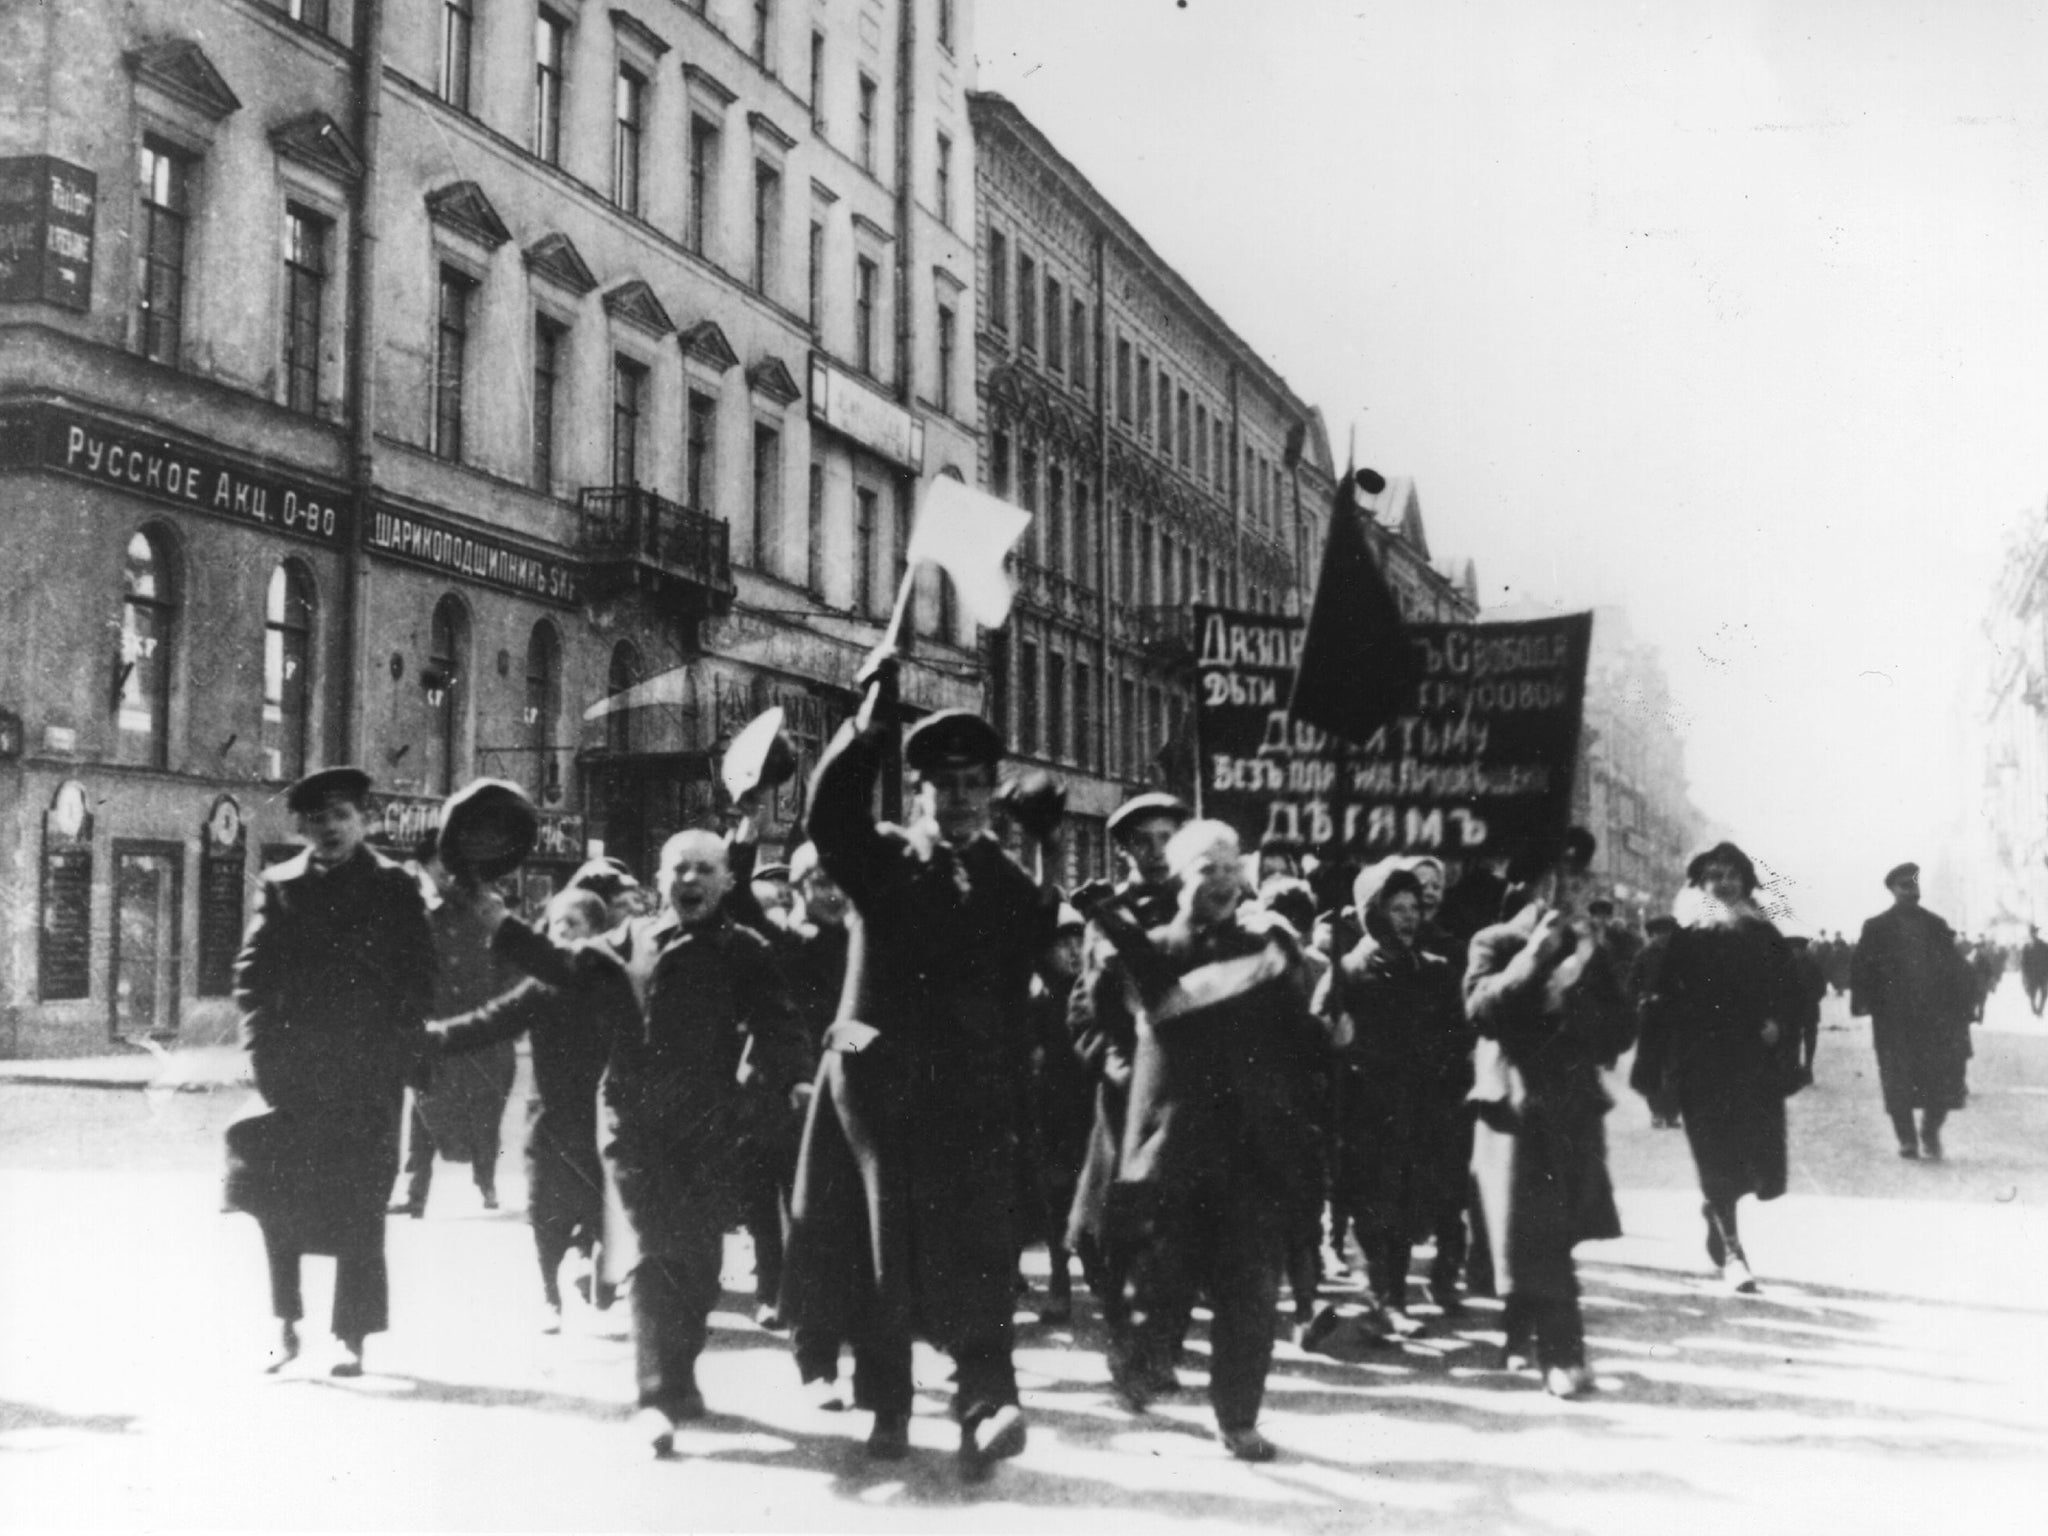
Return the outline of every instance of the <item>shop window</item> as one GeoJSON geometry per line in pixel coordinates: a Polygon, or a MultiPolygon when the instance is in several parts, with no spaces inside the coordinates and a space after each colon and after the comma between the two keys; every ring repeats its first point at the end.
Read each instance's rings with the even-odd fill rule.
{"type": "Polygon", "coordinates": [[[468,684],[469,616],[461,600],[450,593],[439,601],[432,616],[428,667],[421,680],[429,715],[428,754],[425,776],[430,793],[451,794],[461,780],[461,734],[465,713],[462,701],[468,684]]]}
{"type": "Polygon", "coordinates": [[[272,570],[266,600],[262,742],[265,777],[273,781],[294,781],[306,772],[312,694],[310,669],[315,609],[311,577],[296,561],[283,562],[272,570]]]}
{"type": "Polygon", "coordinates": [[[109,959],[110,1034],[118,1040],[161,1039],[177,1034],[179,1013],[182,889],[182,846],[176,843],[115,841],[114,846],[114,909],[109,959]]]}
{"type": "Polygon", "coordinates": [[[167,765],[169,720],[177,613],[177,597],[168,538],[155,530],[139,530],[131,537],[125,550],[120,640],[115,666],[115,758],[120,762],[160,768],[167,765]]]}

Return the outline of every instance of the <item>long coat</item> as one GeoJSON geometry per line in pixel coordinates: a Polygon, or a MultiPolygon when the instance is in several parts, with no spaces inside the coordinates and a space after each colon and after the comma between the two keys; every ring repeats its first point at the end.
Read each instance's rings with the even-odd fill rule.
{"type": "MultiPolygon", "coordinates": [[[[416,1094],[418,1111],[430,1130],[437,1155],[459,1164],[473,1161],[480,1146],[496,1146],[493,1133],[502,1121],[517,1069],[516,1048],[508,1035],[441,1064],[429,1086],[416,1094]]],[[[435,1018],[448,1018],[468,1012],[504,995],[518,984],[518,975],[491,951],[491,938],[467,904],[432,899],[428,907],[428,923],[434,939],[438,964],[432,1013],[435,1018]]]]}
{"type": "Polygon", "coordinates": [[[648,932],[655,950],[644,999],[644,1025],[615,1034],[604,1090],[616,1126],[610,1152],[618,1188],[643,1253],[664,1257],[688,1242],[693,1226],[682,1215],[707,1203],[730,1225],[741,1216],[744,1193],[783,1114],[790,1089],[806,1076],[811,1056],[768,941],[722,914],[689,928],[671,918],[648,932]]]}
{"type": "Polygon", "coordinates": [[[854,1336],[865,1317],[947,1348],[1007,1328],[1013,1308],[1018,1088],[1028,1068],[1032,1039],[1028,1007],[1030,977],[1053,934],[1056,909],[992,838],[983,835],[956,849],[920,832],[876,825],[867,807],[882,763],[879,742],[846,729],[829,748],[813,779],[808,830],[824,865],[857,910],[839,1016],[828,1033],[800,1151],[785,1264],[783,1310],[793,1321],[854,1336]]]}
{"type": "Polygon", "coordinates": [[[1580,1241],[1620,1236],[1620,1224],[1606,1162],[1603,1117],[1612,1104],[1600,1079],[1600,1067],[1628,1048],[1636,1026],[1621,978],[1608,952],[1586,939],[1572,958],[1584,966],[1554,1001],[1549,995],[1554,971],[1541,965],[1529,944],[1538,918],[1534,905],[1474,936],[1465,984],[1467,1013],[1477,1032],[1473,1172],[1484,1211],[1498,1285],[1505,1294],[1568,1295],[1574,1282],[1570,1250],[1580,1241]]]}
{"type": "Polygon", "coordinates": [[[1731,924],[1690,926],[1674,931],[1665,943],[1654,992],[1645,1000],[1634,1071],[1668,1095],[1680,1112],[1703,1192],[1712,1201],[1730,1201],[1746,1193],[1767,1201],[1785,1193],[1787,1164],[1785,1100],[1800,1059],[1805,982],[1794,955],[1768,920],[1746,914],[1731,924]],[[1765,1044],[1762,1031],[1767,1019],[1779,1027],[1777,1044],[1765,1044]]]}
{"type": "Polygon", "coordinates": [[[1850,986],[1852,1015],[1870,1015],[1885,1108],[1895,1114],[1920,1109],[1947,1111],[1962,1108],[1967,1098],[1966,1070],[1972,1051],[1969,1030],[1975,988],[1966,963],[1956,952],[1954,933],[1943,919],[1921,908],[1897,906],[1865,921],[1853,954],[1850,986]]]}
{"type": "Polygon", "coordinates": [[[493,941],[494,951],[530,979],[473,1011],[436,1023],[443,1055],[454,1057],[513,1040],[531,1031],[533,1072],[526,1145],[530,1220],[535,1227],[583,1228],[594,1233],[603,1219],[604,1181],[598,1124],[598,1087],[616,1043],[640,1031],[640,1009],[622,965],[597,942],[559,947],[517,920],[507,917],[493,941]]]}
{"type": "Polygon", "coordinates": [[[1334,967],[1319,990],[1315,1011],[1329,1020],[1341,1015],[1351,1020],[1350,1043],[1338,1053],[1348,1084],[1338,1136],[1334,1186],[1336,1200],[1359,1219],[1365,1232],[1412,1240],[1429,1235],[1443,1208],[1461,1205],[1469,1176],[1469,1137],[1464,1099],[1469,1086],[1472,1039],[1459,996],[1459,979],[1445,958],[1418,948],[1405,953],[1367,937],[1334,967]]]}
{"type": "Polygon", "coordinates": [[[259,905],[236,963],[234,994],[257,1088],[270,1106],[266,1190],[251,1208],[265,1223],[275,1223],[305,1252],[382,1247],[385,1200],[398,1168],[404,1085],[424,1048],[423,1024],[433,995],[436,959],[422,899],[412,876],[366,847],[325,874],[303,853],[265,873],[259,905]]]}

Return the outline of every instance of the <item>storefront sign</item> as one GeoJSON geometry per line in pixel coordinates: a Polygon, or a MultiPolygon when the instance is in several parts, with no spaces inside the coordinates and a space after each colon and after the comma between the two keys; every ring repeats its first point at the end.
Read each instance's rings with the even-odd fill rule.
{"type": "Polygon", "coordinates": [[[38,1000],[43,1001],[78,1000],[90,996],[91,905],[93,820],[84,786],[74,779],[60,785],[44,820],[38,915],[38,1000]]]}
{"type": "Polygon", "coordinates": [[[138,433],[60,405],[32,404],[0,409],[0,468],[52,470],[164,504],[330,545],[338,544],[349,527],[346,494],[310,481],[282,476],[156,436],[138,433]]]}
{"type": "MultiPolygon", "coordinates": [[[[408,859],[427,833],[438,829],[443,801],[441,797],[374,793],[366,819],[367,839],[391,856],[408,859]]],[[[585,837],[584,818],[579,814],[537,809],[538,835],[530,860],[579,863],[584,862],[585,837]]]]}
{"type": "Polygon", "coordinates": [[[234,963],[242,941],[246,908],[246,831],[239,805],[232,796],[220,795],[214,802],[201,833],[196,991],[199,997],[218,997],[231,995],[234,963]]]}
{"type": "Polygon", "coordinates": [[[92,278],[97,176],[91,171],[48,156],[23,156],[0,159],[0,302],[42,302],[82,312],[89,310],[92,278]]]}
{"type": "Polygon", "coordinates": [[[893,463],[914,472],[922,471],[924,454],[924,424],[910,412],[857,377],[812,354],[809,373],[809,408],[811,417],[893,463]]]}
{"type": "Polygon", "coordinates": [[[379,507],[372,512],[369,548],[385,557],[463,577],[474,582],[568,607],[577,603],[577,569],[571,561],[536,553],[423,516],[379,507]]]}
{"type": "Polygon", "coordinates": [[[1420,652],[1421,678],[1401,715],[1355,747],[1290,718],[1286,709],[1303,627],[1299,620],[1198,606],[1197,719],[1202,813],[1231,822],[1250,847],[1265,837],[1283,838],[1365,863],[1396,852],[1463,857],[1504,856],[1524,843],[1561,834],[1568,818],[1592,621],[1585,613],[1523,624],[1406,624],[1405,641],[1420,652]]]}

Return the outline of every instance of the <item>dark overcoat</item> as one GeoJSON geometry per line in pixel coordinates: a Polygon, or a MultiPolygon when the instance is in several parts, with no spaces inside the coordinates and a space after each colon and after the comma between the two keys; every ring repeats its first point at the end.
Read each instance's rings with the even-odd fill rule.
{"type": "Polygon", "coordinates": [[[1445,958],[1418,947],[1405,953],[1368,936],[1338,962],[1319,989],[1317,1012],[1327,1019],[1349,1018],[1351,1042],[1338,1053],[1348,1080],[1337,1137],[1333,1195],[1367,1232],[1412,1240],[1428,1236],[1443,1209],[1461,1204],[1469,1177],[1468,1089],[1472,1038],[1459,995],[1459,978],[1445,958]]]}
{"type": "Polygon", "coordinates": [[[1896,906],[1866,921],[1853,952],[1850,988],[1852,1014],[1870,1016],[1885,1108],[1895,1114],[1917,1109],[1948,1111],[1962,1108],[1967,1098],[1966,1072],[1972,1049],[1969,1031],[1975,990],[1966,962],[1956,953],[1954,933],[1943,919],[1921,908],[1896,906]]]}
{"type": "Polygon", "coordinates": [[[1603,1118],[1612,1105],[1599,1071],[1629,1046],[1635,1034],[1635,1019],[1617,968],[1606,950],[1584,939],[1577,954],[1584,966],[1554,1000],[1550,996],[1553,969],[1541,964],[1530,942],[1539,914],[1533,905],[1473,937],[1465,986],[1467,1014],[1479,1037],[1475,1052],[1473,1168],[1500,1290],[1553,1296],[1573,1293],[1572,1248],[1580,1241],[1620,1236],[1620,1223],[1606,1162],[1603,1118]]]}
{"type": "Polygon", "coordinates": [[[597,941],[561,947],[515,919],[506,918],[492,943],[496,953],[530,979],[473,1011],[436,1023],[443,1055],[453,1057],[511,1041],[530,1031],[533,1073],[525,1156],[529,1183],[529,1216],[533,1226],[597,1230],[602,1221],[604,1180],[598,1125],[598,1088],[615,1043],[640,1031],[640,1009],[622,964],[597,941]]]}
{"type": "MultiPolygon", "coordinates": [[[[510,1037],[503,1037],[441,1064],[428,1088],[417,1093],[417,1108],[429,1127],[437,1156],[463,1164],[474,1160],[479,1146],[496,1146],[493,1133],[501,1123],[517,1071],[516,1049],[510,1037]]],[[[433,934],[438,963],[432,1017],[447,1018],[463,1014],[507,993],[519,983],[519,975],[491,951],[491,936],[468,904],[434,899],[428,905],[428,924],[433,934]]]]}
{"type": "Polygon", "coordinates": [[[644,1000],[644,1025],[615,1034],[603,1092],[615,1120],[610,1155],[618,1189],[643,1252],[658,1257],[685,1251],[696,1224],[683,1217],[708,1205],[728,1226],[739,1222],[746,1192],[796,1083],[804,1079],[812,1058],[768,940],[722,913],[701,924],[686,927],[671,917],[646,933],[654,954],[644,1000]]]}
{"type": "Polygon", "coordinates": [[[1012,1315],[1016,1236],[1018,1108],[1032,1044],[1028,1004],[1032,971],[1053,936],[1056,908],[990,836],[956,849],[922,832],[877,825],[868,807],[882,761],[879,740],[846,729],[828,749],[813,779],[808,831],[825,867],[856,909],[839,1018],[828,1032],[798,1159],[782,1308],[793,1321],[853,1336],[865,1316],[946,1347],[1006,1328],[1012,1315]]]}
{"type": "Polygon", "coordinates": [[[363,1247],[382,1248],[385,1201],[398,1168],[404,1086],[424,1047],[423,1025],[434,991],[436,959],[422,898],[412,875],[366,847],[324,874],[304,852],[265,873],[259,904],[236,963],[234,994],[257,1088],[271,1108],[263,1193],[248,1206],[302,1251],[330,1253],[363,1247]]]}
{"type": "Polygon", "coordinates": [[[1634,1073],[1662,1088],[1679,1110],[1704,1194],[1713,1201],[1729,1201],[1748,1193],[1767,1201],[1785,1193],[1787,1166],[1785,1098],[1794,1081],[1801,1054],[1805,983],[1796,958],[1768,920],[1745,914],[1731,923],[1688,926],[1673,932],[1665,942],[1654,991],[1645,1001],[1634,1073]],[[1776,1044],[1766,1044],[1762,1028],[1768,1019],[1779,1026],[1776,1044]]]}

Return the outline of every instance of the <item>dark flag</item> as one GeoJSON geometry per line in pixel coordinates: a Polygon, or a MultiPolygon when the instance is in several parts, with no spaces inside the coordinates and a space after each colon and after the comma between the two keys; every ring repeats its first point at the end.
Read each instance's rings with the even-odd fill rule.
{"type": "MultiPolygon", "coordinates": [[[[1348,465],[1334,498],[1322,565],[1306,628],[1289,703],[1289,715],[1355,744],[1362,744],[1412,702],[1420,676],[1420,659],[1405,641],[1400,611],[1378,568],[1352,492],[1354,476],[1348,465]]],[[[1385,481],[1368,469],[1355,478],[1376,491],[1385,481]]]]}

